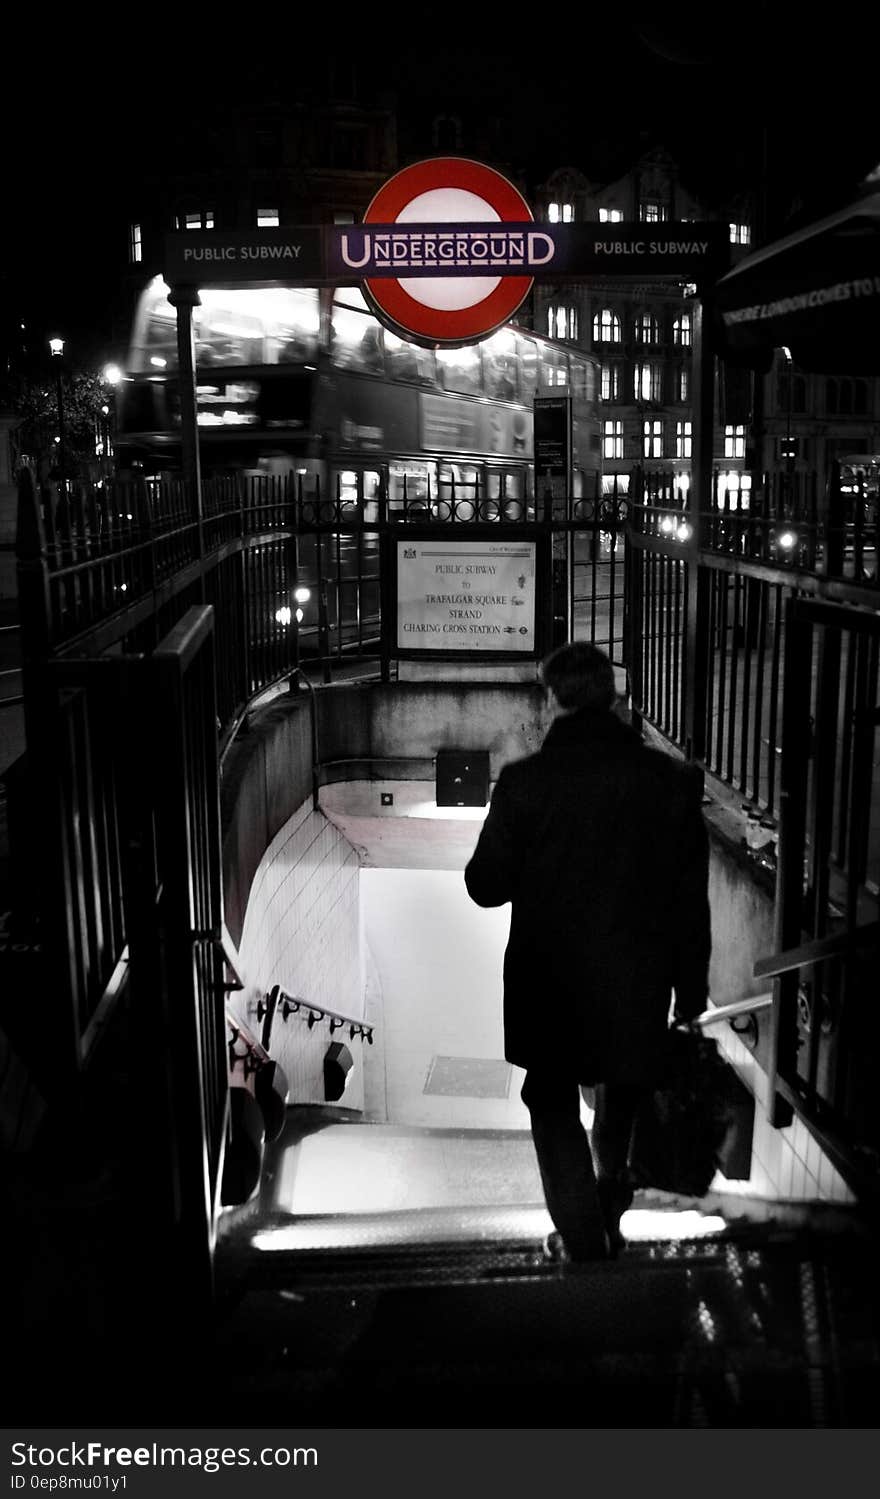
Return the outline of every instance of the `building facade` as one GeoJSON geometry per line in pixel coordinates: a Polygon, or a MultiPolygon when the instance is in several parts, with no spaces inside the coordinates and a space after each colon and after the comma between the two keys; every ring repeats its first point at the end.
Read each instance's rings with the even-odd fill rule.
{"type": "MultiPolygon", "coordinates": [[[[486,124],[456,111],[399,120],[392,96],[365,90],[353,71],[333,79],[334,96],[267,98],[189,133],[179,151],[158,152],[145,173],[133,179],[127,215],[128,276],[117,329],[123,344],[136,292],[161,268],[165,234],[177,230],[263,228],[282,223],[343,223],[357,221],[382,183],[407,162],[435,154],[459,154],[486,159],[485,148],[503,149],[503,130],[485,139],[486,124]]],[[[667,279],[638,281],[596,277],[588,285],[538,283],[514,321],[594,354],[601,362],[602,455],[606,486],[626,489],[635,467],[671,474],[684,494],[689,481],[693,434],[692,401],[693,287],[667,279]]],[[[782,351],[756,394],[761,378],[725,365],[718,369],[714,458],[725,489],[748,491],[754,474],[787,475],[789,484],[824,488],[833,460],[880,453],[880,381],[872,378],[818,377],[795,369],[782,351]]],[[[753,248],[760,209],[756,199],[739,195],[709,206],[692,195],[671,155],[661,146],[644,152],[624,174],[597,183],[576,165],[556,167],[541,182],[528,182],[504,159],[490,163],[511,176],[543,222],[680,222],[716,220],[728,223],[732,264],[753,248]]]]}

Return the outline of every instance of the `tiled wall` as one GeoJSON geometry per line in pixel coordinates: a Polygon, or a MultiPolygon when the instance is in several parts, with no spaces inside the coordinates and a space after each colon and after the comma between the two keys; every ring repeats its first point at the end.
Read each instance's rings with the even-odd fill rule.
{"type": "MultiPolygon", "coordinates": [[[[756,1056],[726,1023],[709,1031],[756,1098],[751,1173],[748,1181],[727,1181],[719,1172],[713,1184],[714,1190],[792,1202],[821,1201],[850,1204],[856,1199],[800,1121],[780,1131],[768,1122],[768,1080],[762,1063],[769,1054],[769,1012],[758,1012],[761,1038],[756,1056]]],[[[721,1005],[769,990],[768,982],[753,979],[754,961],[774,951],[775,943],[773,889],[761,885],[736,847],[739,823],[718,806],[707,810],[711,849],[709,891],[712,914],[713,948],[709,988],[714,1003],[721,1005]]]]}
{"type": "MultiPolygon", "coordinates": [[[[234,997],[230,1007],[259,1035],[259,1021],[254,1018],[255,1001],[276,983],[308,1005],[319,1006],[359,1019],[364,1015],[364,988],[359,909],[359,859],[354,848],[309,800],[289,819],[272,840],[259,865],[250,890],[239,949],[240,964],[248,989],[234,997]]],[[[291,1103],[324,1102],[323,1059],[330,1041],[346,1044],[355,1063],[340,1107],[363,1109],[363,1041],[339,1030],[331,1036],[326,1020],[308,1030],[306,1007],[284,1021],[279,1013],[274,1023],[270,1051],[288,1075],[291,1103]]]]}
{"type": "Polygon", "coordinates": [[[747,1047],[727,1025],[720,1025],[711,1032],[721,1044],[721,1048],[755,1096],[755,1114],[751,1174],[748,1181],[727,1181],[719,1172],[713,1183],[713,1190],[793,1202],[821,1201],[852,1204],[856,1198],[799,1119],[785,1129],[776,1129],[770,1123],[767,1110],[770,1101],[767,1076],[747,1047]]]}

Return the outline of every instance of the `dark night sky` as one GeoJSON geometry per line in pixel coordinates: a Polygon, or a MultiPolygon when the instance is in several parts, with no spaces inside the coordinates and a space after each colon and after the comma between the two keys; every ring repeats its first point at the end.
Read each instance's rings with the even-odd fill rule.
{"type": "MultiPolygon", "coordinates": [[[[396,29],[413,40],[390,44],[395,28],[384,11],[381,35],[349,11],[335,29],[337,55],[355,54],[361,80],[397,95],[400,115],[457,112],[471,120],[496,114],[512,121],[505,135],[511,169],[536,181],[557,165],[579,166],[592,181],[611,180],[627,168],[639,151],[662,142],[680,162],[685,182],[710,205],[731,190],[755,185],[765,131],[772,173],[781,192],[817,214],[843,199],[880,159],[880,120],[875,85],[880,24],[865,11],[835,12],[835,31],[826,16],[810,27],[805,13],[730,12],[719,32],[714,21],[640,22],[589,18],[580,35],[553,13],[545,34],[537,12],[527,17],[512,46],[498,47],[498,27],[455,40],[454,23],[431,10],[421,25],[439,16],[446,30],[435,40],[413,30],[418,13],[408,9],[409,26],[396,29]]],[[[86,330],[89,297],[100,303],[112,268],[108,236],[141,155],[149,157],[165,123],[180,133],[208,111],[229,112],[275,88],[281,97],[305,83],[320,93],[331,54],[317,30],[304,35],[301,20],[275,17],[253,37],[240,33],[197,44],[161,13],[143,33],[117,39],[94,18],[87,33],[55,22],[29,57],[40,64],[11,70],[8,80],[10,126],[4,144],[4,197],[11,224],[0,242],[0,287],[4,324],[21,308],[46,329],[65,320],[86,330]]],[[[204,36],[210,17],[201,11],[197,31],[204,36]]]]}

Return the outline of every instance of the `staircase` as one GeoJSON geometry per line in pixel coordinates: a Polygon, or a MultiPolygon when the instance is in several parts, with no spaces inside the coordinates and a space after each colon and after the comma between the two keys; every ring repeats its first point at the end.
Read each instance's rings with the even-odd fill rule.
{"type": "Polygon", "coordinates": [[[440,1427],[845,1427],[875,1424],[880,1381],[876,1245],[867,1231],[846,1215],[803,1221],[740,1216],[702,1237],[668,1238],[665,1232],[681,1202],[641,1193],[623,1226],[644,1234],[645,1213],[654,1209],[655,1236],[633,1238],[619,1261],[561,1270],[544,1262],[540,1251],[546,1220],[541,1206],[464,1206],[297,1216],[281,1210],[271,1190],[227,1229],[218,1254],[222,1312],[216,1338],[217,1397],[245,1425],[440,1427]]]}

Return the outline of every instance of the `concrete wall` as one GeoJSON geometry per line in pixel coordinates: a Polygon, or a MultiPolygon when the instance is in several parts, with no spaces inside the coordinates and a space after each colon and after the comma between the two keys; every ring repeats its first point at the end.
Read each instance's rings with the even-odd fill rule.
{"type": "MultiPolygon", "coordinates": [[[[307,700],[281,699],[259,715],[226,762],[223,787],[225,888],[229,929],[241,946],[249,993],[277,981],[315,1003],[358,1016],[363,1013],[365,982],[358,927],[358,863],[353,847],[311,805],[311,727],[307,700]]],[[[370,778],[364,761],[382,761],[371,773],[386,779],[421,779],[439,748],[489,749],[493,780],[505,762],[535,750],[542,740],[541,695],[536,684],[407,682],[338,686],[317,691],[319,760],[343,762],[324,769],[323,780],[370,778]]],[[[739,833],[720,808],[708,812],[712,847],[710,886],[714,937],[710,993],[717,1004],[762,990],[752,977],[754,961],[774,949],[772,891],[738,847],[739,833]]],[[[752,1172],[747,1182],[716,1181],[717,1187],[769,1198],[852,1201],[848,1189],[799,1121],[785,1130],[772,1129],[767,1116],[766,1016],[757,1046],[752,1050],[724,1024],[713,1033],[757,1099],[752,1172]]],[[[285,1051],[304,1097],[317,1087],[320,1048],[295,1061],[293,1051],[285,1051]]]]}
{"type": "MultiPolygon", "coordinates": [[[[722,1005],[748,995],[769,992],[770,984],[753,979],[753,963],[775,951],[773,877],[754,867],[741,846],[741,831],[736,817],[718,806],[706,812],[710,835],[710,900],[712,912],[713,950],[710,972],[710,991],[713,1002],[722,1005]]],[[[782,1131],[771,1126],[767,1073],[769,1012],[757,1012],[758,1044],[750,1046],[725,1023],[710,1032],[756,1099],[751,1172],[748,1180],[729,1182],[719,1173],[713,1185],[718,1190],[783,1201],[825,1200],[849,1204],[856,1199],[799,1119],[782,1131]]]]}
{"type": "Polygon", "coordinates": [[[350,1038],[348,1031],[329,1032],[328,1021],[320,1021],[310,1031],[307,1022],[309,1004],[360,1019],[364,1014],[364,980],[361,954],[358,857],[354,849],[322,813],[313,811],[310,797],[273,837],[256,869],[247,904],[238,950],[245,990],[233,996],[230,1008],[259,1036],[259,1022],[254,1016],[255,1003],[276,983],[305,1004],[285,1021],[278,1012],[273,1025],[270,1052],[288,1074],[291,1103],[324,1103],[323,1061],[328,1045],[341,1041],[349,1047],[355,1064],[341,1104],[358,1110],[363,1107],[363,1040],[350,1038]]]}
{"type": "MultiPolygon", "coordinates": [[[[502,965],[509,929],[510,908],[480,909],[469,900],[461,871],[381,868],[361,871],[361,892],[365,938],[375,969],[381,1005],[385,1087],[379,1117],[393,1124],[484,1129],[529,1129],[529,1117],[518,1096],[524,1074],[512,1067],[507,1097],[479,1096],[465,1085],[458,1097],[424,1092],[435,1059],[452,1058],[465,1069],[470,1058],[496,1061],[503,1072],[502,965]]],[[[536,1016],[540,1015],[542,995],[536,995],[536,1016]]]]}
{"type": "Polygon", "coordinates": [[[284,697],[254,717],[248,729],[240,733],[224,762],[221,791],[221,814],[223,829],[223,868],[226,923],[235,942],[240,943],[250,890],[258,869],[276,835],[303,804],[311,792],[311,733],[308,702],[301,698],[284,697]]]}
{"type": "MultiPolygon", "coordinates": [[[[350,759],[401,759],[400,779],[420,778],[411,761],[430,762],[440,749],[477,749],[490,751],[490,778],[496,779],[502,764],[539,749],[547,724],[541,720],[542,693],[537,684],[405,682],[383,685],[337,686],[319,693],[319,749],[321,762],[350,759]]],[[[328,778],[364,779],[363,765],[338,768],[328,778]]],[[[383,775],[391,777],[389,767],[383,767],[383,775]]]]}

